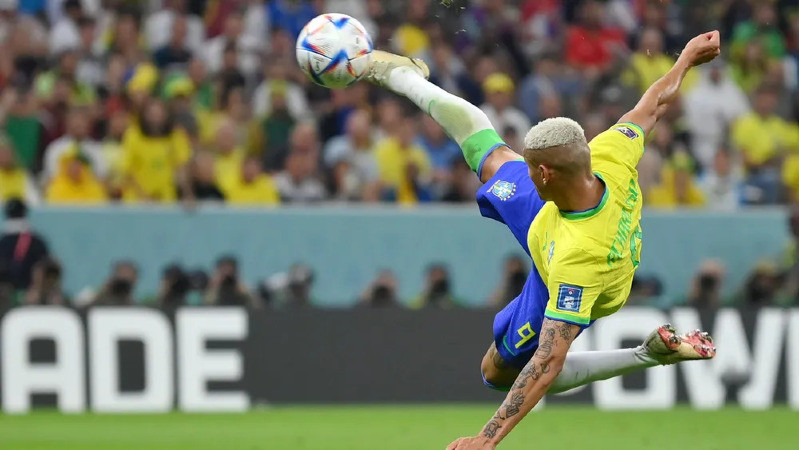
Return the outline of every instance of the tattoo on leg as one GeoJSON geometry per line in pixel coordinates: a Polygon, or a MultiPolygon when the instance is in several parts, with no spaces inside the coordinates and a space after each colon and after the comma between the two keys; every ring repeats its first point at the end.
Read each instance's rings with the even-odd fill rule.
{"type": "Polygon", "coordinates": [[[488,438],[492,438],[496,436],[498,429],[502,427],[496,420],[492,419],[484,428],[483,435],[488,438]]]}
{"type": "Polygon", "coordinates": [[[496,349],[493,343],[489,351],[492,353],[492,361],[494,366],[499,369],[504,369],[508,367],[508,364],[502,357],[496,349]]]}

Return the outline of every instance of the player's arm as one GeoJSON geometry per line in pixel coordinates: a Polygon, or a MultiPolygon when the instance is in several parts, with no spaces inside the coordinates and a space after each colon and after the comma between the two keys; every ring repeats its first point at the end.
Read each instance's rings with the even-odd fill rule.
{"type": "Polygon", "coordinates": [[[570,346],[580,330],[579,326],[566,322],[545,318],[543,322],[538,348],[532,358],[523,369],[512,386],[503,403],[478,436],[460,439],[449,445],[448,450],[493,449],[533,408],[547,392],[562,369],[570,346]]]}
{"type": "Polygon", "coordinates": [[[718,31],[712,31],[698,36],[689,41],[680,55],[677,61],[669,72],[653,84],[645,93],[633,110],[624,115],[618,122],[632,123],[641,127],[646,135],[652,130],[655,124],[665,113],[678,96],[679,90],[686,75],[691,68],[703,64],[712,60],[720,54],[720,36],[718,31]]]}

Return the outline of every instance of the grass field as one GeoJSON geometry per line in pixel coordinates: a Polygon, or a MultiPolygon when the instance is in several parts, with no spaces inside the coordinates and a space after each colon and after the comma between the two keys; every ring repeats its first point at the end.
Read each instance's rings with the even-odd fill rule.
{"type": "MultiPolygon", "coordinates": [[[[288,407],[275,408],[244,414],[218,415],[89,415],[67,416],[49,412],[20,416],[0,416],[0,450],[28,449],[110,449],[237,449],[308,449],[335,450],[442,449],[457,436],[476,433],[493,412],[494,405],[470,405],[462,406],[288,407]]],[[[584,448],[622,450],[663,449],[698,450],[731,450],[765,448],[770,450],[799,449],[799,413],[784,409],[756,412],[727,409],[715,412],[700,412],[684,409],[660,412],[603,412],[588,408],[550,407],[527,418],[499,449],[551,450],[584,448]]]]}

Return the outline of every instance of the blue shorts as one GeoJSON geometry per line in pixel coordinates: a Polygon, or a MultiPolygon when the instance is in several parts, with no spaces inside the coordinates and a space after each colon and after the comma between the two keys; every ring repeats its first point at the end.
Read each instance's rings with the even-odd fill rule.
{"type": "MultiPolygon", "coordinates": [[[[512,161],[503,164],[494,176],[482,186],[477,195],[477,202],[482,215],[505,224],[528,255],[530,254],[527,242],[528,231],[534,219],[545,203],[539,196],[529,175],[525,161],[512,161]]],[[[493,329],[496,348],[504,360],[511,365],[520,369],[529,361],[538,346],[538,340],[548,299],[548,292],[534,264],[521,293],[501,311],[495,317],[493,329]]]]}

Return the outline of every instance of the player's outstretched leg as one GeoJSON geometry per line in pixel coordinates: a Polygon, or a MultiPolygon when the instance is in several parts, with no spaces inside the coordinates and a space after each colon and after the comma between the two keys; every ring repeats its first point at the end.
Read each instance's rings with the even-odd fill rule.
{"type": "Polygon", "coordinates": [[[606,351],[572,352],[568,354],[563,369],[548,392],[559,393],[587,384],[626,374],[631,372],[661,365],[669,365],[684,361],[710,359],[715,356],[716,350],[709,333],[698,330],[679,336],[671,325],[667,324],[658,328],[650,334],[643,344],[635,348],[606,351]]]}
{"type": "Polygon", "coordinates": [[[386,88],[413,101],[416,105],[433,118],[462,149],[467,163],[473,171],[478,172],[481,161],[491,147],[485,143],[501,142],[488,117],[477,107],[427,81],[430,71],[423,61],[376,50],[372,54],[370,71],[366,79],[375,84],[386,88]]]}

